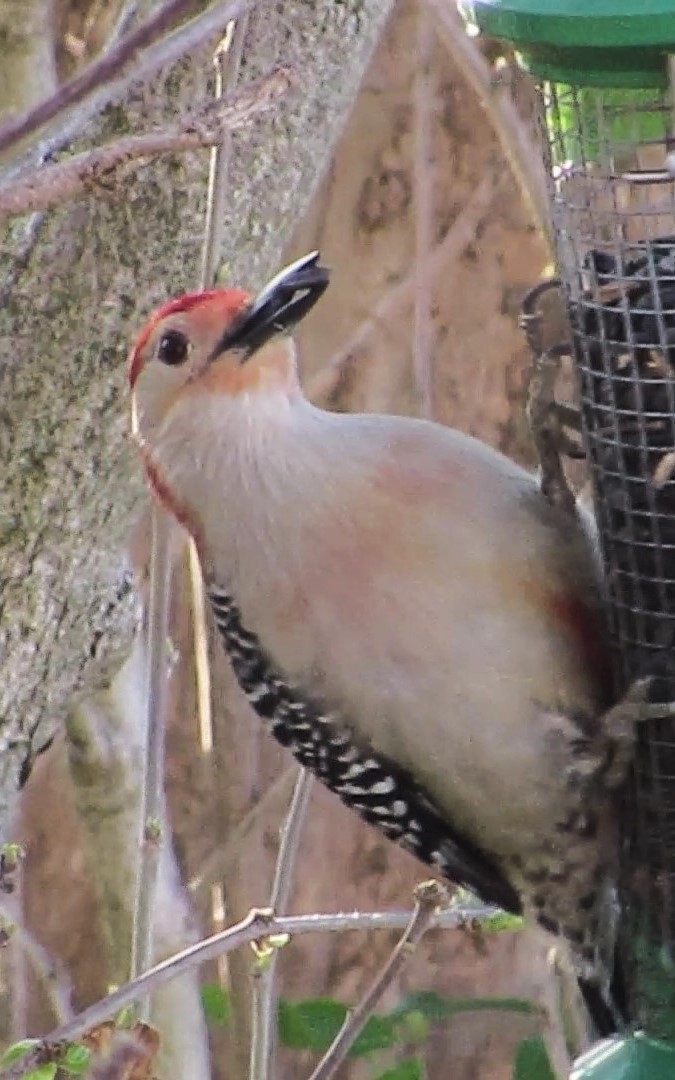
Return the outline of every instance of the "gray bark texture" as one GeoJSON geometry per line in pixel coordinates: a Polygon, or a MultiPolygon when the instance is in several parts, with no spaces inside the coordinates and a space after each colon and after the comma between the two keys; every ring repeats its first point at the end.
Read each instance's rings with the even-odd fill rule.
{"type": "Polygon", "coordinates": [[[57,76],[53,46],[53,28],[49,4],[42,0],[0,0],[0,110],[10,108],[17,112],[30,107],[36,98],[50,95],[55,89],[57,76]]]}
{"type": "MultiPolygon", "coordinates": [[[[102,182],[88,197],[40,217],[14,220],[0,230],[0,655],[0,834],[4,833],[16,796],[18,774],[31,748],[39,747],[62,718],[76,693],[105,685],[131,641],[137,607],[123,553],[144,485],[128,437],[129,426],[124,363],[130,340],[154,305],[196,285],[204,218],[208,152],[169,158],[102,182]]],[[[295,83],[274,114],[234,137],[221,277],[255,287],[276,267],[291,230],[304,212],[325,167],[393,0],[261,0],[249,17],[240,84],[282,63],[292,67],[295,83]]],[[[185,58],[148,85],[134,84],[124,100],[110,106],[86,134],[87,144],[159,126],[208,98],[212,91],[211,50],[185,58]]]]}

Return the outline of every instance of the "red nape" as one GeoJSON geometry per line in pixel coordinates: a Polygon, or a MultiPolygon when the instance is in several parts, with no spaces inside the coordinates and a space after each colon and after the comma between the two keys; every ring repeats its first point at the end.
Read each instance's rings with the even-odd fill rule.
{"type": "Polygon", "coordinates": [[[142,367],[141,355],[144,347],[158,323],[171,315],[188,312],[199,306],[214,304],[222,308],[224,318],[236,316],[246,304],[250,302],[251,294],[243,290],[234,289],[220,289],[187,293],[169,301],[153,312],[137,339],[129,358],[128,367],[128,379],[130,387],[133,388],[142,367]]]}

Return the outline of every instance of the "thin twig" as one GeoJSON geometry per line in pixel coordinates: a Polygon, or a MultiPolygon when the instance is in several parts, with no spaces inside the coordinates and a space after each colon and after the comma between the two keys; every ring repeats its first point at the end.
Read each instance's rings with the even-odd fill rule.
{"type": "Polygon", "coordinates": [[[126,0],[117,16],[116,21],[109,38],[104,47],[103,51],[107,52],[118,44],[126,34],[133,24],[137,17],[139,6],[139,0],[126,0]]]}
{"type": "MultiPolygon", "coordinates": [[[[232,144],[231,129],[222,131],[219,144],[214,146],[211,156],[204,243],[200,279],[200,287],[205,290],[213,285],[222,247],[225,213],[225,208],[232,144]]],[[[224,37],[213,56],[216,74],[215,102],[231,99],[238,81],[243,51],[243,46],[248,24],[248,15],[245,11],[236,23],[229,23],[224,37]]]]}
{"type": "Polygon", "coordinates": [[[313,788],[313,776],[305,769],[299,769],[288,813],[284,823],[269,905],[276,914],[283,912],[288,905],[292,888],[295,865],[304,818],[313,788]]]}
{"type": "MultiPolygon", "coordinates": [[[[210,766],[214,776],[215,801],[213,807],[217,833],[219,821],[230,815],[222,812],[229,798],[227,770],[223,775],[216,775],[224,761],[220,746],[214,751],[216,733],[214,725],[207,617],[207,602],[202,571],[196,546],[191,539],[189,546],[189,562],[194,634],[194,652],[200,732],[202,751],[210,754],[210,766]]],[[[223,247],[232,135],[226,129],[211,150],[210,156],[205,225],[198,287],[205,291],[213,286],[223,247]]],[[[245,11],[236,23],[230,22],[214,53],[215,83],[215,106],[233,96],[238,81],[248,17],[245,11]]],[[[222,956],[217,966],[219,980],[232,987],[232,1044],[236,1058],[240,1055],[243,1069],[243,1055],[250,1040],[246,997],[249,986],[248,969],[242,957],[233,956],[227,960],[222,956]]],[[[211,889],[211,908],[214,926],[222,926],[221,912],[229,908],[231,898],[222,879],[211,889]]]]}
{"type": "MultiPolygon", "coordinates": [[[[10,1040],[14,1042],[24,1038],[27,1033],[27,1006],[28,1002],[27,983],[27,957],[25,951],[19,948],[19,942],[14,938],[10,937],[10,984],[12,988],[10,999],[10,1040]]],[[[14,891],[13,896],[14,902],[19,912],[23,913],[24,907],[23,885],[24,881],[24,871],[23,860],[19,858],[11,878],[14,891]]]]}
{"type": "MultiPolygon", "coordinates": [[[[67,118],[59,117],[42,132],[37,145],[31,145],[27,151],[12,161],[3,174],[5,183],[30,171],[38,165],[42,165],[71,144],[103,106],[108,99],[106,95],[106,87],[101,87],[85,100],[79,108],[73,109],[67,118]]],[[[115,48],[135,21],[138,7],[138,0],[127,0],[119,13],[114,27],[99,55],[105,55],[115,48]]]]}
{"type": "Polygon", "coordinates": [[[432,419],[434,411],[433,394],[432,333],[431,313],[433,276],[430,257],[433,246],[434,214],[432,158],[434,83],[432,61],[435,36],[429,11],[424,5],[424,0],[418,0],[416,58],[413,92],[414,126],[413,179],[414,205],[415,256],[414,271],[413,365],[422,416],[432,419]]]}
{"type": "MultiPolygon", "coordinates": [[[[153,530],[153,543],[151,597],[151,613],[156,607],[158,615],[162,608],[163,622],[155,634],[149,630],[150,650],[155,649],[162,662],[150,668],[163,680],[162,686],[166,681],[166,665],[164,661],[165,642],[168,629],[168,602],[170,567],[167,551],[167,529],[162,527],[153,530]]],[[[214,247],[217,242],[217,230],[212,211],[215,175],[216,171],[212,164],[208,196],[209,211],[204,246],[203,267],[212,264],[214,257],[214,247]]],[[[143,958],[146,962],[141,963],[140,948],[135,946],[133,975],[137,975],[148,966],[151,958],[148,950],[152,948],[152,925],[147,923],[147,917],[143,928],[145,935],[145,953],[143,958]]],[[[202,631],[202,648],[205,643],[204,627],[205,611],[203,592],[195,596],[193,592],[196,629],[202,631]],[[201,618],[201,627],[197,624],[201,618]]],[[[219,99],[208,105],[208,112],[222,115],[224,102],[219,99]]],[[[192,581],[194,591],[197,562],[195,553],[191,552],[192,581]]],[[[142,880],[139,889],[140,904],[136,911],[139,916],[142,911],[142,880]]],[[[220,141],[224,135],[221,127],[215,139],[210,140],[211,145],[220,141]]],[[[203,678],[199,696],[200,703],[205,704],[203,678]]],[[[158,525],[158,508],[156,508],[152,523],[158,525]]],[[[209,684],[208,718],[210,727],[210,688],[209,684]]],[[[140,935],[135,919],[135,942],[140,935]]],[[[201,287],[205,288],[209,282],[202,280],[201,287]]],[[[206,672],[208,675],[208,658],[206,658],[206,672]]],[[[230,35],[228,26],[227,42],[230,35]]]]}
{"type": "MultiPolygon", "coordinates": [[[[274,947],[272,953],[254,979],[253,1006],[253,1019],[249,1076],[251,1080],[268,1080],[272,1075],[275,1047],[276,1015],[276,973],[279,951],[274,947]]],[[[270,907],[276,913],[283,912],[288,905],[292,886],[296,858],[303,824],[313,785],[313,777],[306,769],[299,769],[287,817],[284,824],[270,900],[270,907]]]]}
{"type": "MultiPolygon", "coordinates": [[[[131,78],[142,79],[163,65],[183,54],[190,46],[181,46],[179,52],[157,49],[156,42],[165,46],[173,39],[183,39],[180,32],[165,36],[168,30],[193,7],[194,0],[168,0],[137,27],[83,71],[33,108],[4,124],[0,129],[0,154],[45,125],[44,124],[85,99],[101,86],[107,85],[110,97],[131,78]]],[[[200,21],[212,28],[199,39],[203,41],[237,15],[244,6],[243,0],[234,0],[229,4],[219,4],[179,29],[185,33],[185,41],[190,40],[186,31],[200,21]],[[219,25],[214,27],[207,16],[216,14],[219,25]]]]}
{"type": "MultiPolygon", "coordinates": [[[[4,307],[23,271],[27,265],[37,242],[45,220],[44,213],[32,213],[25,226],[25,242],[14,259],[7,276],[0,286],[0,308],[4,307]]],[[[89,100],[90,110],[82,110],[59,132],[58,136],[42,143],[37,161],[42,165],[49,157],[68,146],[75,136],[96,110],[95,97],[89,100]]],[[[137,0],[126,0],[119,14],[114,28],[103,50],[103,54],[114,48],[133,22],[135,18],[138,5],[137,0]]],[[[35,160],[34,147],[30,153],[29,164],[35,160]]],[[[18,163],[19,167],[15,174],[18,175],[23,171],[20,166],[24,163],[18,163]]]]}
{"type": "Polygon", "coordinates": [[[211,754],[213,747],[212,693],[206,596],[198,551],[192,538],[190,538],[187,549],[192,612],[193,642],[193,653],[195,669],[196,697],[196,705],[199,728],[201,754],[211,754]]]}
{"type": "Polygon", "coordinates": [[[531,214],[538,231],[553,254],[553,239],[546,176],[541,155],[526,125],[520,116],[507,87],[501,85],[475,43],[466,33],[457,13],[445,0],[425,0],[435,17],[439,36],[461,75],[476,94],[479,102],[490,123],[526,206],[531,214]]]}
{"type": "MultiPolygon", "coordinates": [[[[310,379],[306,388],[307,396],[313,401],[325,400],[337,385],[358,351],[363,348],[370,336],[382,326],[386,326],[410,299],[415,285],[415,267],[411,272],[385,292],[374,308],[372,315],[362,321],[349,339],[333,356],[324,368],[310,379]]],[[[431,252],[429,258],[429,276],[435,276],[465,248],[474,237],[477,225],[490,206],[499,183],[490,176],[484,176],[443,238],[431,252]]]]}
{"type": "Polygon", "coordinates": [[[432,925],[439,907],[447,903],[447,891],[438,881],[432,880],[418,884],[415,891],[415,907],[406,930],[390,956],[361,1000],[348,1016],[327,1052],[311,1075],[310,1080],[331,1080],[346,1057],[349,1050],[382,996],[393,982],[412,955],[421,938],[432,925]]]}
{"type": "MultiPolygon", "coordinates": [[[[206,218],[198,288],[203,291],[213,285],[223,239],[225,202],[231,147],[231,131],[224,127],[212,145],[207,193],[206,218]]],[[[213,747],[213,728],[211,706],[211,686],[204,582],[196,546],[190,540],[189,549],[189,567],[192,599],[194,634],[194,645],[198,706],[202,749],[205,753],[213,747]]],[[[224,101],[238,100],[242,92],[234,93],[239,71],[248,19],[245,12],[237,23],[230,22],[214,54],[214,64],[216,75],[215,99],[210,108],[221,112],[224,101]]]]}
{"type": "Polygon", "coordinates": [[[0,1071],[0,1077],[4,1080],[18,1080],[29,1075],[42,1066],[56,1063],[60,1056],[60,1048],[47,1041],[38,1043],[12,1065],[0,1071]]]}
{"type": "Polygon", "coordinates": [[[269,110],[289,88],[291,80],[288,68],[279,68],[219,102],[210,102],[198,112],[187,116],[177,128],[142,135],[128,136],[102,147],[87,151],[52,165],[38,168],[0,189],[0,217],[47,209],[74,197],[98,185],[104,187],[111,182],[116,171],[166,153],[184,152],[211,146],[222,140],[224,132],[243,128],[254,118],[269,110]]]}
{"type": "MultiPolygon", "coordinates": [[[[146,1060],[152,1052],[130,1033],[120,1029],[115,1034],[115,1043],[111,1050],[95,1055],[93,1062],[87,1072],[87,1080],[123,1080],[129,1076],[131,1067],[146,1060]]],[[[17,1080],[32,1074],[42,1066],[58,1065],[63,1055],[64,1045],[58,1042],[45,1040],[38,1043],[12,1065],[1,1071],[2,1080],[17,1080]]],[[[58,1070],[57,1075],[61,1075],[62,1070],[58,1070]]]]}
{"type": "MultiPolygon", "coordinates": [[[[257,939],[277,935],[299,936],[308,933],[404,929],[410,923],[411,913],[407,911],[323,914],[300,916],[274,916],[270,911],[252,909],[243,920],[163,961],[101,1000],[91,1005],[72,1020],[52,1031],[40,1044],[48,1046],[60,1041],[73,1041],[126,1006],[156,991],[159,987],[207,962],[257,939]]],[[[456,929],[474,921],[491,917],[499,913],[497,908],[481,905],[470,907],[453,907],[434,916],[431,926],[441,929],[456,929]]],[[[0,1080],[13,1080],[24,1073],[1,1069],[0,1080]]]]}
{"type": "Polygon", "coordinates": [[[4,922],[6,931],[10,939],[26,956],[37,978],[45,990],[54,1015],[59,1023],[65,1023],[73,1017],[71,1001],[72,988],[66,972],[62,965],[57,961],[50,954],[18,918],[6,901],[0,901],[0,916],[4,922]]]}
{"type": "MultiPolygon", "coordinates": [[[[150,591],[148,607],[147,672],[147,711],[144,771],[141,807],[140,854],[133,923],[131,966],[132,979],[150,967],[153,957],[154,933],[154,908],[158,868],[165,825],[163,789],[164,780],[165,732],[168,658],[167,651],[171,566],[168,523],[163,509],[155,502],[152,517],[152,545],[150,591]]],[[[147,1019],[149,1012],[149,1001],[145,1000],[140,1018],[147,1019]]]]}
{"type": "Polygon", "coordinates": [[[275,781],[228,834],[226,841],[218,846],[208,857],[198,873],[188,884],[190,891],[196,892],[211,885],[216,879],[226,876],[231,867],[242,854],[244,842],[266,813],[273,813],[290,797],[297,771],[296,766],[291,764],[275,781]]]}

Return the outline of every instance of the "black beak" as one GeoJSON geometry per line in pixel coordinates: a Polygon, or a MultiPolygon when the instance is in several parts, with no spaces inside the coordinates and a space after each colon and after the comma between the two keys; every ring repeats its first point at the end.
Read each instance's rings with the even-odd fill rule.
{"type": "Polygon", "coordinates": [[[320,298],[329,284],[329,271],[318,263],[320,256],[318,251],[304,256],[281,271],[267,284],[244,313],[227,330],[213,351],[212,359],[232,349],[244,351],[246,359],[276,334],[292,329],[311,309],[320,298]]]}

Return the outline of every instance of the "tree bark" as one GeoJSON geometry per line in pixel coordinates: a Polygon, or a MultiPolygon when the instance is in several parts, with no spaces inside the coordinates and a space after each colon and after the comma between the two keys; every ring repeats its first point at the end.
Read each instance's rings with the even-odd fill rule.
{"type": "MultiPolygon", "coordinates": [[[[0,383],[2,387],[0,442],[0,587],[2,679],[0,697],[0,835],[14,803],[20,769],[31,748],[43,744],[75,692],[105,686],[131,640],[136,605],[122,554],[142,487],[137,462],[129,451],[124,359],[130,339],[152,306],[195,285],[203,221],[207,153],[163,160],[102,185],[86,199],[43,216],[13,221],[0,235],[0,383]]],[[[296,84],[273,117],[235,136],[223,269],[224,277],[256,287],[276,266],[291,229],[301,217],[329,161],[331,152],[392,0],[292,0],[282,5],[262,0],[250,17],[244,52],[244,80],[266,72],[279,62],[291,64],[296,84]]],[[[212,71],[210,51],[187,58],[149,85],[135,85],[124,101],[109,108],[89,138],[112,137],[161,125],[209,96],[212,71]]]]}
{"type": "Polygon", "coordinates": [[[53,16],[51,0],[0,0],[0,102],[4,110],[17,113],[32,106],[39,98],[47,96],[53,92],[57,82],[55,57],[53,16]]]}

